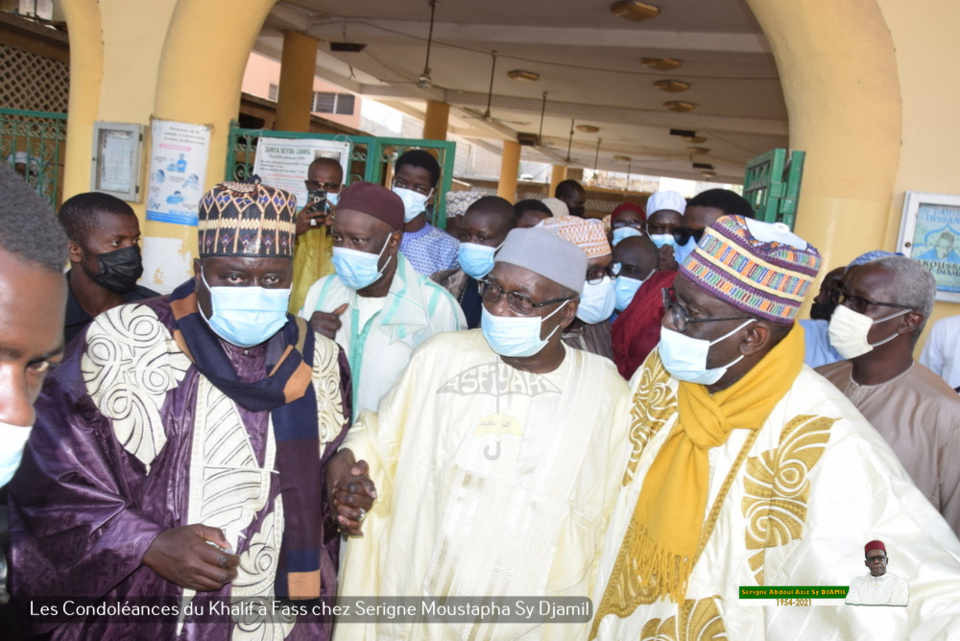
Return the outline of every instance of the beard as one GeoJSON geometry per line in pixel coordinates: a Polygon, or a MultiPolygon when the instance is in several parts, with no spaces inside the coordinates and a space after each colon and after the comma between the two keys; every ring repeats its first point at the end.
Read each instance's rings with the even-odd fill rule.
{"type": "Polygon", "coordinates": [[[814,302],[811,307],[810,314],[810,319],[829,321],[836,306],[832,304],[824,304],[814,302]]]}

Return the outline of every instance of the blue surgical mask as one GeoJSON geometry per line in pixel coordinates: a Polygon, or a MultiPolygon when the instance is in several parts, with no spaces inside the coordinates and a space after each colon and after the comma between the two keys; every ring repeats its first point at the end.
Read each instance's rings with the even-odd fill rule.
{"type": "Polygon", "coordinates": [[[743,354],[726,365],[712,369],[707,367],[707,363],[710,347],[730,337],[754,320],[750,319],[730,332],[713,341],[694,338],[662,326],[659,347],[659,354],[664,367],[673,377],[683,381],[709,386],[717,382],[729,369],[743,358],[743,354]]]}
{"type": "Polygon", "coordinates": [[[429,200],[432,191],[425,195],[412,190],[397,187],[393,187],[392,191],[400,197],[403,202],[405,212],[404,219],[405,223],[409,223],[420,214],[425,211],[427,201],[429,200]]]}
{"type": "Polygon", "coordinates": [[[382,269],[378,267],[379,260],[387,246],[392,235],[391,233],[387,238],[379,253],[375,254],[347,248],[337,247],[333,248],[332,264],[342,283],[348,288],[354,290],[363,289],[377,281],[393,257],[390,256],[382,269]]]}
{"type": "Polygon", "coordinates": [[[672,234],[650,234],[650,238],[658,248],[668,245],[675,248],[677,245],[676,240],[672,234]]]}
{"type": "Polygon", "coordinates": [[[616,298],[612,280],[608,276],[604,276],[600,282],[595,284],[585,283],[576,314],[577,318],[588,324],[595,324],[609,319],[615,310],[616,298]]]}
{"type": "Polygon", "coordinates": [[[612,235],[612,243],[614,247],[623,240],[629,237],[638,237],[644,235],[638,230],[629,226],[624,226],[613,229],[612,235]]]}
{"type": "Polygon", "coordinates": [[[464,272],[469,276],[475,279],[479,279],[487,275],[494,268],[494,256],[497,248],[473,243],[460,243],[458,251],[458,261],[464,272]]]}
{"type": "Polygon", "coordinates": [[[229,343],[246,348],[264,343],[281,329],[287,322],[287,310],[291,293],[291,288],[271,288],[239,286],[224,286],[210,287],[201,270],[201,279],[209,291],[212,310],[211,318],[206,319],[201,308],[200,313],[214,332],[229,343]]]}
{"type": "Polygon", "coordinates": [[[548,319],[565,306],[567,301],[545,317],[535,316],[516,317],[510,316],[498,316],[491,313],[483,306],[481,316],[481,326],[483,335],[491,349],[499,355],[509,357],[525,357],[534,355],[540,352],[559,328],[559,324],[544,340],[540,338],[542,322],[548,319]]]}
{"type": "Polygon", "coordinates": [[[637,291],[646,279],[640,280],[623,276],[618,276],[614,283],[614,287],[616,298],[616,310],[623,312],[633,299],[637,291]]]}
{"type": "Polygon", "coordinates": [[[675,245],[675,249],[674,252],[676,261],[678,265],[683,264],[697,246],[697,244],[691,236],[684,245],[680,246],[675,245]]]}
{"type": "Polygon", "coordinates": [[[327,192],[326,195],[326,200],[328,204],[332,206],[336,206],[338,202],[339,197],[339,193],[327,192]]]}
{"type": "Polygon", "coordinates": [[[10,481],[20,464],[25,446],[33,427],[16,426],[5,423],[0,423],[0,487],[4,486],[10,481]]]}

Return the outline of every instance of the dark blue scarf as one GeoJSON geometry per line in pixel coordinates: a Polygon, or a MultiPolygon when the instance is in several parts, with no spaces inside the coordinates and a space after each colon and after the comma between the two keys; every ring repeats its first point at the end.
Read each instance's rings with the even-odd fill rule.
{"type": "Polygon", "coordinates": [[[240,382],[217,336],[199,313],[194,279],[190,279],[171,294],[170,304],[174,314],[174,337],[201,373],[234,402],[250,411],[270,411],[277,448],[276,463],[284,509],[284,534],[278,560],[275,596],[293,599],[315,599],[320,597],[320,554],[323,538],[321,511],[323,479],[321,467],[317,404],[312,378],[315,336],[305,321],[288,314],[286,323],[280,331],[284,340],[285,350],[274,368],[261,380],[250,383],[240,382]]]}

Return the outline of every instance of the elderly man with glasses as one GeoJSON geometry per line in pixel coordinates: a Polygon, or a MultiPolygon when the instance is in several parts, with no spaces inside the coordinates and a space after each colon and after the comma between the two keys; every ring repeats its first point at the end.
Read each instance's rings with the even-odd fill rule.
{"type": "Polygon", "coordinates": [[[909,601],[909,588],[907,582],[902,578],[887,572],[887,565],[889,560],[884,543],[878,540],[872,540],[865,545],[865,559],[864,563],[869,570],[868,574],[855,577],[851,583],[844,602],[849,605],[874,605],[907,606],[909,601]]]}
{"type": "MultiPolygon", "coordinates": [[[[564,345],[559,336],[575,317],[588,263],[583,251],[550,231],[534,228],[510,231],[492,270],[482,281],[482,329],[436,335],[415,352],[395,387],[382,400],[376,413],[363,413],[338,455],[359,469],[369,468],[369,478],[355,484],[356,493],[339,492],[341,514],[352,521],[362,518],[363,537],[349,539],[341,574],[341,596],[413,597],[417,599],[465,597],[476,605],[486,598],[567,596],[586,604],[593,585],[600,543],[626,464],[627,387],[609,360],[564,345]]],[[[583,639],[590,614],[574,622],[537,622],[450,621],[430,624],[423,619],[338,625],[335,639],[583,639]]]]}
{"type": "Polygon", "coordinates": [[[843,277],[838,306],[831,317],[828,332],[832,346],[847,360],[820,367],[816,370],[839,388],[856,406],[891,446],[917,486],[950,524],[955,533],[960,533],[960,398],[947,383],[913,358],[914,347],[931,313],[935,301],[936,284],[932,273],[918,261],[896,255],[874,260],[850,270],[843,277]]]}
{"type": "Polygon", "coordinates": [[[828,629],[833,638],[943,638],[960,628],[960,542],[909,479],[890,448],[843,394],[805,365],[803,331],[794,320],[821,264],[819,252],[783,226],[726,215],[707,228],[701,241],[682,265],[671,289],[665,290],[661,342],[632,380],[630,458],[602,550],[594,600],[597,610],[588,640],[727,638],[742,640],[822,638],[828,629]],[[850,552],[875,535],[896,541],[905,558],[923,559],[905,571],[915,598],[899,619],[879,621],[863,609],[778,607],[773,599],[758,607],[739,598],[744,587],[845,585],[857,569],[850,552]],[[926,634],[914,634],[923,624],[926,634]]]}
{"type": "Polygon", "coordinates": [[[597,219],[585,219],[575,216],[562,216],[545,219],[537,226],[549,230],[579,247],[588,258],[584,277],[585,281],[577,308],[576,317],[563,331],[562,340],[569,346],[603,356],[613,360],[610,319],[615,311],[616,295],[612,266],[612,251],[601,221],[597,219]]]}

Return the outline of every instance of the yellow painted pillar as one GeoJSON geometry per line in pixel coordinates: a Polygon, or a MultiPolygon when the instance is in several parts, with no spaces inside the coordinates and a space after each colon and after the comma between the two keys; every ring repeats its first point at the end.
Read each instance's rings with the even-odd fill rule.
{"type": "Polygon", "coordinates": [[[875,0],[808,0],[798,3],[776,0],[747,0],[769,42],[777,63],[789,119],[790,147],[807,152],[796,225],[797,233],[821,251],[825,270],[845,263],[868,250],[883,248],[900,156],[902,106],[896,54],[891,33],[875,0]]]}
{"type": "Polygon", "coordinates": [[[547,196],[552,198],[559,183],[566,179],[567,175],[567,165],[553,165],[552,170],[550,184],[547,196]]]}
{"type": "Polygon", "coordinates": [[[436,140],[443,141],[447,139],[447,135],[450,104],[437,101],[427,101],[426,111],[422,137],[429,140],[436,140]]]}
{"type": "Polygon", "coordinates": [[[276,130],[306,132],[310,131],[314,79],[316,72],[317,40],[300,32],[284,31],[275,126],[276,130]]]}
{"type": "MultiPolygon", "coordinates": [[[[153,0],[149,3],[126,0],[63,0],[62,5],[71,35],[71,81],[64,190],[64,198],[89,190],[93,123],[99,120],[141,124],[148,128],[144,148],[149,151],[149,126],[152,117],[211,126],[211,143],[204,185],[207,189],[224,178],[230,120],[237,118],[242,77],[250,51],[274,0],[249,0],[241,12],[224,10],[223,0],[153,0]]],[[[141,230],[144,238],[145,285],[167,292],[192,274],[192,260],[196,254],[196,227],[142,220],[141,230]]],[[[149,157],[145,152],[141,184],[146,191],[149,157]]],[[[131,204],[142,219],[145,203],[131,204]]]]}
{"type": "Polygon", "coordinates": [[[64,161],[63,200],[89,190],[91,170],[93,124],[98,118],[104,67],[103,37],[99,3],[95,0],[62,0],[62,6],[70,31],[70,87],[68,107],[68,123],[64,161]]]}
{"type": "Polygon", "coordinates": [[[497,195],[513,203],[514,203],[517,196],[517,190],[520,156],[521,151],[519,142],[512,140],[507,140],[503,142],[503,151],[501,160],[500,175],[497,195]]]}

